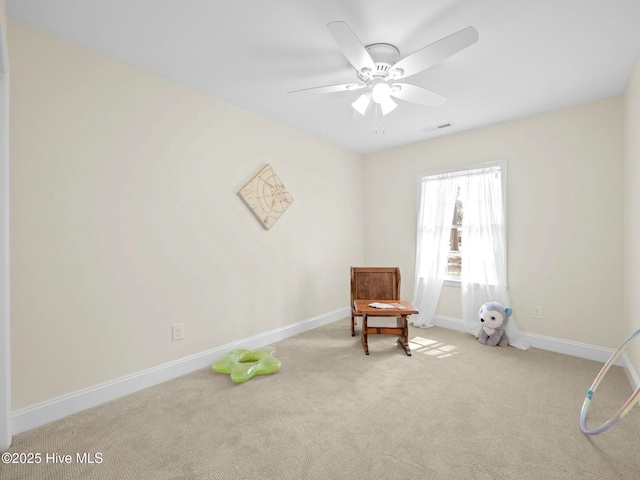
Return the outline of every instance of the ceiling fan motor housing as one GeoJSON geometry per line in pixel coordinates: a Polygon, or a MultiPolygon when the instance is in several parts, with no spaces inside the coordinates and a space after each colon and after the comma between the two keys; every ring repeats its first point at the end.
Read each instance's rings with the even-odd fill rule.
{"type": "Polygon", "coordinates": [[[393,65],[399,61],[400,57],[399,51],[394,45],[383,43],[377,43],[365,47],[367,51],[373,60],[375,65],[375,70],[371,71],[364,69],[358,73],[358,78],[365,83],[374,78],[386,78],[389,74],[389,72],[393,65]]]}

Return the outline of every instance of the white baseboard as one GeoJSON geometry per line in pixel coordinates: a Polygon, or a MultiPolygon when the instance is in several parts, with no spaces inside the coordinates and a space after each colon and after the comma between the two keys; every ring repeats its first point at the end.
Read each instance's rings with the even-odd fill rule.
{"type": "MultiPolygon", "coordinates": [[[[607,362],[615,351],[614,349],[609,349],[587,344],[527,333],[522,334],[528,341],[532,347],[596,361],[602,363],[607,362]]],[[[614,365],[626,366],[622,356],[615,361],[614,365]]]]}
{"type": "Polygon", "coordinates": [[[109,401],[206,367],[222,356],[238,348],[259,348],[349,316],[351,310],[346,307],[238,341],[162,365],[50,400],[12,413],[11,433],[15,435],[109,401]]]}
{"type": "Polygon", "coordinates": [[[457,319],[449,317],[441,316],[436,315],[433,322],[435,326],[439,326],[440,327],[458,331],[465,332],[464,324],[462,320],[457,319]]]}
{"type": "MultiPolygon", "coordinates": [[[[605,364],[616,350],[609,349],[587,344],[565,340],[534,334],[522,332],[522,334],[532,347],[563,354],[596,361],[605,364]]],[[[613,364],[625,367],[630,381],[634,389],[640,387],[640,378],[626,355],[623,353],[613,364]]],[[[441,327],[464,332],[464,324],[462,320],[443,316],[434,316],[434,325],[441,327]]]]}

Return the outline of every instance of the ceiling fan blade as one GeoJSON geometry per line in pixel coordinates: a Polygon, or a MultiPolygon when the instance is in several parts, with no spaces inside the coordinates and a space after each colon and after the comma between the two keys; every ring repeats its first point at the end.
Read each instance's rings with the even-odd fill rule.
{"type": "Polygon", "coordinates": [[[349,62],[360,72],[367,67],[372,72],[375,68],[375,63],[366,49],[347,23],[340,21],[328,23],[327,26],[334,39],[349,62]]]}
{"type": "Polygon", "coordinates": [[[394,78],[402,78],[410,76],[420,72],[449,57],[477,42],[478,38],[478,31],[472,26],[466,28],[441,39],[411,54],[397,62],[392,68],[390,74],[394,78]]]}
{"type": "Polygon", "coordinates": [[[287,92],[291,94],[307,92],[308,93],[314,93],[318,94],[329,93],[352,91],[364,88],[367,84],[340,84],[336,85],[332,85],[317,87],[315,87],[304,89],[287,92]]]}
{"type": "Polygon", "coordinates": [[[434,92],[415,85],[404,83],[393,83],[391,91],[391,95],[399,99],[418,104],[431,107],[437,107],[443,105],[446,101],[446,97],[434,92]]]}

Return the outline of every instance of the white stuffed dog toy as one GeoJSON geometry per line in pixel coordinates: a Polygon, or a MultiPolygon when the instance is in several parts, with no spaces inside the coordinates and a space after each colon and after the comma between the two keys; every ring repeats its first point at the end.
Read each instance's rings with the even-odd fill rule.
{"type": "Polygon", "coordinates": [[[499,303],[494,301],[490,301],[481,306],[479,313],[482,326],[478,336],[480,343],[491,346],[506,346],[510,344],[505,329],[508,319],[512,312],[512,308],[504,307],[499,303]]]}

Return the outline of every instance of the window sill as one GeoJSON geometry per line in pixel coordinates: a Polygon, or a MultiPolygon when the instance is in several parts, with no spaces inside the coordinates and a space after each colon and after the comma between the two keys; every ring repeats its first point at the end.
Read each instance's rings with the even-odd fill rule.
{"type": "MultiPolygon", "coordinates": [[[[446,279],[443,281],[443,285],[448,286],[456,287],[461,288],[461,282],[460,280],[450,279],[446,279]]],[[[505,287],[505,288],[509,288],[507,284],[505,287]]]]}

